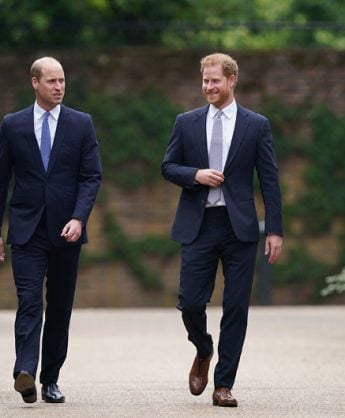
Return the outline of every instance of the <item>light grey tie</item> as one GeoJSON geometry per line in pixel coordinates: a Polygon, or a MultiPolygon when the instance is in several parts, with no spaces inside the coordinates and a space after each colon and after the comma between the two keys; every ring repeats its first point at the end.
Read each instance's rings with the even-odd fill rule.
{"type": "Polygon", "coordinates": [[[41,143],[40,151],[41,153],[43,163],[46,171],[47,171],[50,156],[51,150],[51,138],[49,126],[48,121],[50,113],[46,112],[44,115],[44,119],[42,124],[41,143]]]}
{"type": "MultiPolygon", "coordinates": [[[[209,158],[209,167],[218,171],[222,171],[222,164],[223,142],[223,134],[222,117],[223,113],[220,109],[214,117],[213,126],[210,145],[209,158]]],[[[208,197],[208,201],[210,204],[214,204],[220,200],[221,196],[221,187],[216,188],[212,187],[210,190],[208,197]]]]}

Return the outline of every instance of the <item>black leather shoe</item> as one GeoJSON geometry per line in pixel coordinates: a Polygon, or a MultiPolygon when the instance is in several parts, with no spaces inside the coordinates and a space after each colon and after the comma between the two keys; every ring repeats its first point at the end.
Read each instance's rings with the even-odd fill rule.
{"type": "Polygon", "coordinates": [[[33,403],[37,401],[37,393],[36,389],[35,380],[34,378],[29,372],[25,371],[21,371],[16,375],[14,386],[15,390],[21,394],[24,402],[29,403],[33,403]]]}
{"type": "Polygon", "coordinates": [[[44,384],[43,383],[41,392],[42,394],[42,400],[48,403],[63,403],[65,402],[65,398],[63,394],[61,392],[57,384],[56,383],[53,383],[49,384],[44,384]]]}

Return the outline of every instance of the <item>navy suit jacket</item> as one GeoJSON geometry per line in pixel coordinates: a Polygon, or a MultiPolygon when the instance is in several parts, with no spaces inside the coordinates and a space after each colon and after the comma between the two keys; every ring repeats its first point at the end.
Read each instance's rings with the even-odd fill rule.
{"type": "MultiPolygon", "coordinates": [[[[222,189],[229,216],[235,233],[239,240],[249,242],[258,241],[259,237],[258,219],[255,206],[253,178],[255,168],[258,175],[265,208],[265,232],[282,235],[281,202],[281,197],[278,179],[278,171],[269,122],[265,117],[238,105],[236,121],[233,137],[224,170],[225,181],[222,185],[222,189]]],[[[171,233],[171,238],[184,244],[188,244],[194,241],[198,234],[202,223],[209,187],[194,183],[196,170],[209,168],[206,132],[206,119],[209,105],[178,115],[175,122],[169,144],[161,167],[164,178],[182,187],[181,195],[171,233]]]]}
{"type": "MultiPolygon", "coordinates": [[[[101,167],[98,148],[98,144],[91,116],[61,105],[61,109],[55,135],[47,173],[44,168],[34,130],[33,106],[23,110],[5,116],[0,131],[0,232],[11,176],[14,175],[13,193],[9,203],[9,227],[7,243],[24,245],[32,237],[45,209],[47,221],[47,227],[50,239],[54,245],[61,246],[72,245],[59,236],[65,224],[72,218],[79,218],[85,226],[95,201],[96,196],[101,180],[101,167]]],[[[87,234],[84,226],[81,237],[76,244],[81,244],[87,242],[87,234]]]]}

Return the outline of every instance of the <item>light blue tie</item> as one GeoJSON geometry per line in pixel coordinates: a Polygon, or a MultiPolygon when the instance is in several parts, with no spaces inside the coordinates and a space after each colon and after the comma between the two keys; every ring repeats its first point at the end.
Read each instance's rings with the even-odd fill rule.
{"type": "MultiPolygon", "coordinates": [[[[223,134],[222,117],[223,113],[220,109],[214,117],[213,126],[210,145],[209,158],[209,167],[218,171],[222,171],[222,164],[223,142],[223,134]]],[[[213,205],[221,199],[221,187],[211,188],[210,189],[208,197],[208,202],[213,205]]]]}
{"type": "Polygon", "coordinates": [[[44,115],[44,119],[42,125],[41,142],[41,146],[40,150],[44,167],[47,172],[47,170],[51,151],[51,138],[49,126],[48,121],[50,113],[46,112],[44,115]]]}

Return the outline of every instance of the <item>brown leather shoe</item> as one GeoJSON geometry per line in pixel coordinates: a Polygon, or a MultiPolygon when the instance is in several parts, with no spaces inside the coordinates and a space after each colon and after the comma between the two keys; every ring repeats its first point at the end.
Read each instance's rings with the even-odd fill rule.
{"type": "Polygon", "coordinates": [[[189,384],[190,392],[194,395],[198,396],[202,393],[207,385],[208,381],[208,373],[211,360],[213,356],[213,350],[209,357],[203,358],[196,356],[189,374],[189,384]]]}
{"type": "Polygon", "coordinates": [[[238,403],[236,399],[232,396],[230,389],[226,387],[219,387],[214,390],[213,397],[213,405],[224,407],[237,407],[238,403]]]}
{"type": "Polygon", "coordinates": [[[15,390],[21,394],[24,402],[27,403],[32,403],[36,402],[37,398],[37,394],[35,382],[34,378],[31,374],[26,371],[21,371],[16,377],[14,385],[15,390]]]}

